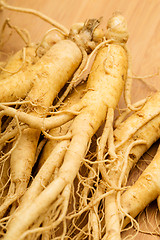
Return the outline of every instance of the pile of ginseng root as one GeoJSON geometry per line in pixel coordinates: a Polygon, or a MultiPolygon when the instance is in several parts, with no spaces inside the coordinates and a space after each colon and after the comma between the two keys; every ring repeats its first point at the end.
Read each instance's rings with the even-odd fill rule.
{"type": "MultiPolygon", "coordinates": [[[[28,31],[13,25],[8,18],[2,26],[0,44],[2,50],[5,43],[5,33],[7,28],[19,35],[24,42],[24,47],[0,63],[0,167],[0,239],[7,240],[40,240],[59,239],[118,240],[122,239],[122,233],[126,228],[134,228],[134,234],[128,237],[134,238],[141,230],[136,216],[146,208],[155,198],[160,208],[160,149],[132,187],[127,184],[129,173],[141,157],[160,137],[160,92],[156,91],[142,100],[132,104],[130,98],[132,79],[132,74],[127,43],[128,37],[127,22],[121,14],[115,12],[108,20],[105,30],[100,27],[100,19],[89,19],[82,23],[75,23],[68,29],[55,21],[32,9],[15,8],[0,0],[2,12],[6,9],[23,12],[28,12],[37,16],[50,23],[52,27],[38,43],[32,43],[28,31]],[[119,110],[119,115],[115,120],[115,112],[117,108],[123,91],[126,105],[125,109],[119,110]]],[[[159,235],[157,227],[151,234],[159,235]]]]}

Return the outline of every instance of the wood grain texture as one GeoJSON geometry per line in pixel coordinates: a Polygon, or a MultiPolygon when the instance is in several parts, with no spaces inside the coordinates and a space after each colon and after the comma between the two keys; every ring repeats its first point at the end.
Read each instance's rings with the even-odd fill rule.
{"type": "MultiPolygon", "coordinates": [[[[119,11],[127,18],[129,35],[128,47],[131,59],[133,72],[135,76],[144,76],[144,80],[152,87],[147,86],[144,82],[136,78],[133,81],[132,96],[132,103],[150,94],[156,89],[160,90],[160,78],[158,74],[160,66],[160,0],[44,0],[8,0],[7,2],[16,6],[26,7],[36,9],[40,11],[69,28],[74,22],[82,22],[89,18],[96,18],[103,17],[102,27],[105,27],[107,21],[114,11],[119,11]],[[155,75],[152,77],[147,77],[147,75],[155,75]]],[[[0,26],[7,17],[11,19],[12,24],[25,28],[30,32],[32,41],[37,41],[41,39],[43,35],[51,26],[40,19],[34,16],[27,14],[12,12],[5,10],[0,12],[0,26]]],[[[140,225],[143,230],[152,230],[156,227],[155,214],[157,210],[156,201],[147,208],[147,213],[145,212],[139,217],[140,221],[140,225]],[[146,225],[146,218],[149,218],[149,224],[146,225]]],[[[23,43],[16,34],[13,34],[8,42],[3,46],[3,51],[8,52],[15,51],[22,47],[23,43]]],[[[159,236],[150,235],[142,233],[138,233],[134,238],[136,240],[149,240],[153,239],[156,240],[160,239],[159,236]]],[[[133,183],[137,177],[137,171],[132,171],[130,181],[133,183]]],[[[129,230],[122,233],[123,238],[128,237],[130,233],[135,234],[134,230],[129,230]]],[[[122,98],[120,102],[120,107],[124,107],[122,98]]],[[[155,153],[155,147],[151,150],[155,153]]]]}

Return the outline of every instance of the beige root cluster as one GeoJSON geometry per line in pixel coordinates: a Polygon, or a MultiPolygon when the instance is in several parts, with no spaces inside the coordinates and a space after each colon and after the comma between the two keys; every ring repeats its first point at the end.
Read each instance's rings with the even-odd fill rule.
{"type": "Polygon", "coordinates": [[[3,1],[0,1],[1,8],[33,14],[50,23],[54,28],[48,31],[40,43],[32,44],[27,32],[12,25],[7,19],[2,28],[1,36],[5,35],[5,26],[14,30],[24,39],[25,47],[13,56],[1,67],[0,78],[0,113],[1,125],[0,148],[1,152],[0,161],[0,234],[3,240],[9,239],[13,240],[22,239],[30,240],[69,239],[92,239],[96,240],[105,239],[116,240],[121,239],[121,232],[130,221],[139,230],[139,226],[134,217],[148,204],[159,196],[158,172],[159,150],[153,162],[143,174],[135,185],[128,189],[126,185],[130,171],[140,158],[160,136],[160,129],[159,125],[160,117],[160,92],[156,93],[152,96],[132,105],[130,99],[131,79],[130,59],[126,43],[128,39],[127,25],[123,16],[116,13],[108,20],[106,32],[99,28],[100,20],[91,19],[83,23],[74,24],[69,30],[53,20],[34,10],[15,7],[9,5],[3,1]],[[114,126],[114,114],[123,90],[127,108],[116,121],[114,126]],[[157,178],[150,185],[150,192],[146,193],[146,189],[154,174],[149,174],[154,167],[157,178]],[[144,191],[135,191],[138,185],[145,186],[144,191]],[[145,200],[136,201],[141,194],[146,194],[145,200]],[[94,56],[94,60],[90,72],[90,62],[94,56]],[[87,79],[86,83],[80,82],[87,79]],[[133,110],[132,114],[127,117],[133,110]]]}

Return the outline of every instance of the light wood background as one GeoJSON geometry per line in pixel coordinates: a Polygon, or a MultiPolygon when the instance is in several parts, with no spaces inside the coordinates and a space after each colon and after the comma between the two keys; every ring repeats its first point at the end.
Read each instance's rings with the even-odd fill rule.
{"type": "MultiPolygon", "coordinates": [[[[89,18],[96,18],[103,17],[102,27],[105,27],[107,21],[114,11],[119,11],[124,15],[128,23],[129,38],[128,47],[132,61],[132,69],[135,76],[142,76],[146,78],[142,79],[147,82],[150,86],[148,86],[141,80],[137,78],[133,80],[132,97],[132,102],[142,98],[150,94],[157,89],[160,89],[160,78],[158,74],[160,66],[160,0],[11,0],[6,2],[16,6],[26,7],[36,9],[40,11],[69,28],[74,22],[82,22],[89,18]],[[152,75],[152,77],[147,77],[148,75],[152,75]]],[[[9,17],[12,23],[20,27],[26,28],[31,34],[32,41],[37,41],[41,39],[46,30],[48,30],[51,26],[34,16],[27,14],[12,12],[5,10],[0,12],[0,27],[7,16],[9,17]]],[[[140,229],[147,231],[152,230],[156,227],[155,215],[157,207],[155,200],[139,218],[140,220],[140,229]],[[149,218],[149,222],[146,226],[146,219],[149,218]]],[[[3,51],[8,52],[15,51],[22,47],[22,41],[14,34],[4,46],[3,51]]],[[[133,239],[140,240],[160,239],[160,236],[150,235],[142,233],[138,233],[133,239]]],[[[130,182],[134,182],[140,172],[140,171],[134,170],[131,174],[130,182]]],[[[134,230],[129,230],[122,233],[123,238],[128,237],[130,233],[135,234],[134,230]]],[[[149,151],[154,154],[156,150],[156,146],[149,151]]],[[[145,159],[151,159],[151,156],[145,154],[145,159]]],[[[123,100],[121,100],[120,107],[123,107],[123,100]]],[[[141,160],[138,166],[144,165],[141,160]]]]}

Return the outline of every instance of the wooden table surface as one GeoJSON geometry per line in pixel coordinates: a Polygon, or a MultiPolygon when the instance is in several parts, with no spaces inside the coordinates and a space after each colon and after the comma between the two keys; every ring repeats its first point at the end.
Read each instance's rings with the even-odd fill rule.
{"type": "MultiPolygon", "coordinates": [[[[146,78],[142,79],[147,82],[148,86],[141,80],[137,78],[133,79],[132,98],[132,102],[142,98],[148,95],[153,91],[160,88],[160,84],[158,72],[160,65],[160,0],[11,0],[7,0],[7,2],[15,6],[26,7],[36,9],[40,11],[64,25],[68,28],[75,22],[82,22],[89,18],[96,18],[103,17],[102,25],[105,29],[106,22],[113,12],[118,11],[124,15],[128,23],[129,38],[128,45],[129,52],[132,60],[132,68],[134,76],[142,76],[146,78]]],[[[32,41],[37,41],[41,39],[46,30],[48,30],[51,26],[40,19],[31,15],[4,10],[0,12],[0,25],[2,26],[3,21],[8,17],[10,18],[12,24],[25,28],[30,32],[32,41]]],[[[152,230],[156,227],[155,215],[157,208],[156,203],[154,201],[140,217],[140,225],[141,229],[147,231],[152,230]],[[145,224],[148,217],[149,223],[145,224]]],[[[8,52],[15,51],[22,47],[22,41],[14,34],[7,43],[3,46],[3,51],[8,52]]],[[[160,239],[160,236],[150,235],[142,233],[138,233],[133,239],[139,240],[160,239]]],[[[123,238],[128,237],[130,233],[135,234],[135,232],[128,230],[122,234],[123,238]]],[[[131,179],[132,183],[137,177],[137,171],[133,171],[131,179]]],[[[156,147],[151,150],[154,155],[156,147]]],[[[124,104],[120,103],[120,107],[124,104]]],[[[147,159],[151,159],[150,155],[147,159]]]]}

